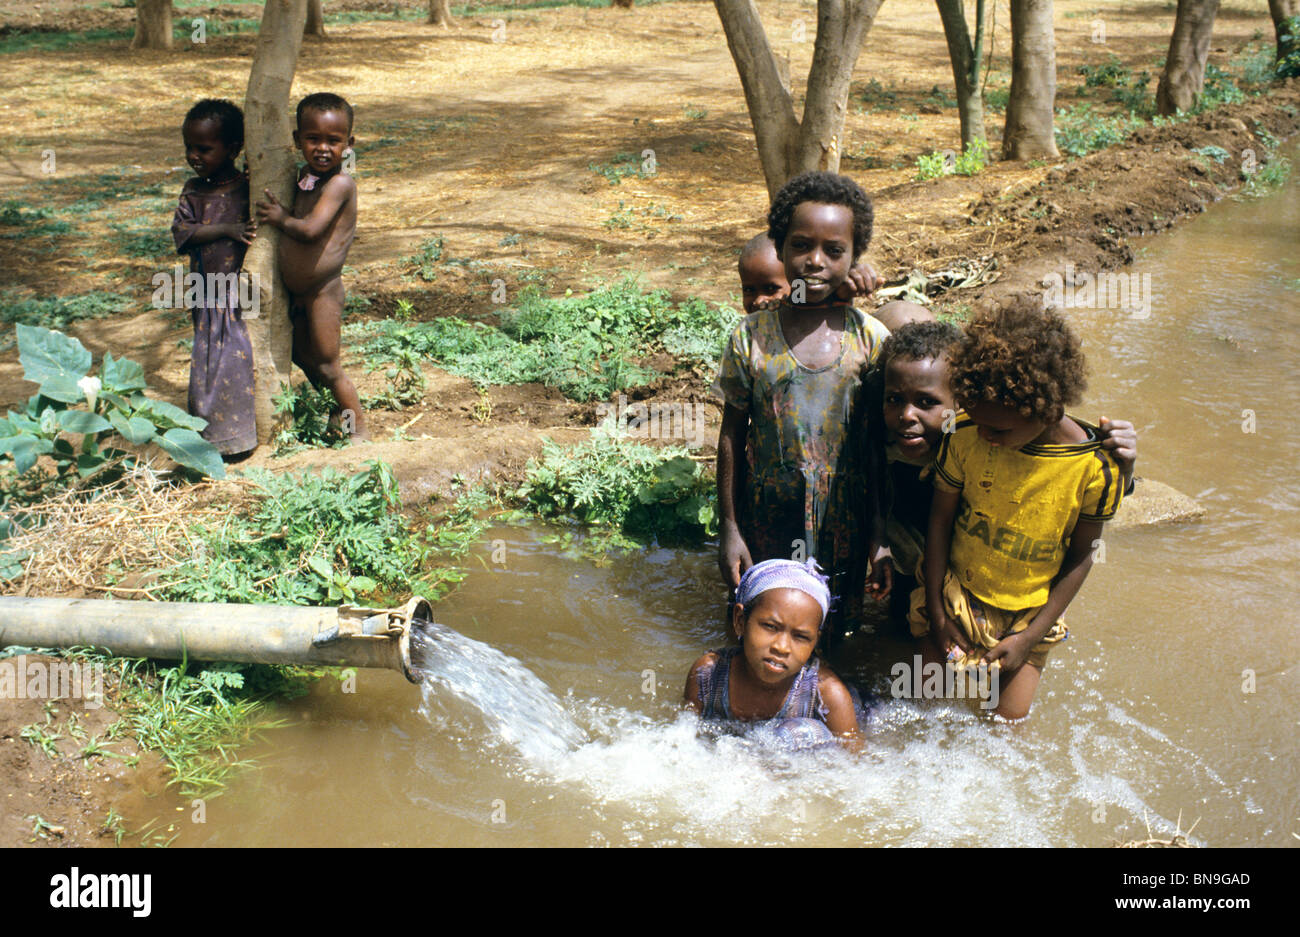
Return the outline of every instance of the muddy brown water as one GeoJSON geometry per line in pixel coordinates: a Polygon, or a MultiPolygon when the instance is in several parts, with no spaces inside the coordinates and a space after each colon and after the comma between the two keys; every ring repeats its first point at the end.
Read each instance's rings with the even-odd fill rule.
{"type": "MultiPolygon", "coordinates": [[[[685,671],[704,649],[724,643],[712,551],[655,550],[598,564],[564,554],[540,527],[493,529],[461,589],[438,606],[437,679],[420,689],[391,673],[361,672],[354,694],[327,680],[310,697],[279,708],[293,722],[252,752],[262,764],[206,806],[205,824],[184,823],[178,845],[1020,844],[1099,845],[1130,838],[1171,834],[1178,815],[1200,845],[1296,845],[1300,822],[1300,736],[1296,714],[1300,619],[1293,593],[1300,556],[1300,443],[1293,412],[1300,395],[1300,202],[1294,177],[1281,193],[1260,201],[1226,201],[1145,247],[1128,273],[1151,276],[1152,304],[1148,319],[1110,308],[1072,310],[1095,374],[1080,415],[1129,417],[1140,427],[1140,471],[1200,498],[1209,513],[1201,523],[1114,532],[1069,616],[1073,635],[1048,668],[1031,719],[1018,726],[990,724],[965,704],[887,699],[874,716],[867,754],[781,752],[750,738],[703,739],[678,706],[685,671]],[[505,564],[492,563],[493,540],[505,541],[505,564]]],[[[861,633],[833,660],[840,672],[888,694],[888,663],[909,651],[881,635],[861,633]]]]}

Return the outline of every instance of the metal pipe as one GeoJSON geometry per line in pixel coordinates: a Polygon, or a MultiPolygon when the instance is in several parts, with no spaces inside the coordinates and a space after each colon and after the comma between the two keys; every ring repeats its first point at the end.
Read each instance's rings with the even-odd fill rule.
{"type": "Polygon", "coordinates": [[[414,620],[431,620],[433,610],[427,601],[416,595],[399,610],[343,606],[335,608],[209,603],[178,603],[88,599],[0,597],[0,646],[104,648],[116,656],[264,663],[320,665],[393,669],[417,683],[410,656],[410,630],[414,620]]]}

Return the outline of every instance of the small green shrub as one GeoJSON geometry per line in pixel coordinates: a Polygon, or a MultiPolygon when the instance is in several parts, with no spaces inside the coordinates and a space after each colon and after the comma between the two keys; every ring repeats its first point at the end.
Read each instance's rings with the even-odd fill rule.
{"type": "Polygon", "coordinates": [[[586,443],[566,448],[547,442],[540,460],[529,460],[524,483],[514,496],[530,510],[546,518],[575,520],[582,523],[609,526],[633,537],[676,541],[698,539],[717,533],[714,482],[689,455],[684,447],[657,448],[612,436],[598,428],[586,443]]]}

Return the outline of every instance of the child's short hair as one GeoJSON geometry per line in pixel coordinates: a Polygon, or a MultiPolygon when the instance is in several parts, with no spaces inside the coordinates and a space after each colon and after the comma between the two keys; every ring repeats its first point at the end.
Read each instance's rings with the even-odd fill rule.
{"type": "Polygon", "coordinates": [[[873,208],[870,199],[857,183],[848,177],[827,172],[809,171],[797,175],[784,185],[773,200],[768,217],[769,228],[768,233],[780,255],[796,206],[805,202],[842,205],[850,208],[853,214],[853,261],[867,249],[872,234],[873,208]]]}
{"type": "Polygon", "coordinates": [[[950,323],[936,320],[911,322],[905,324],[892,333],[882,345],[878,365],[882,373],[893,358],[911,361],[918,361],[930,358],[938,358],[946,353],[951,354],[953,348],[962,338],[962,331],[950,323]]]}
{"type": "Polygon", "coordinates": [[[1066,405],[1078,402],[1086,385],[1086,363],[1079,340],[1058,310],[1044,310],[1041,299],[1031,294],[1018,294],[983,312],[967,325],[965,336],[951,356],[951,383],[955,399],[964,409],[988,401],[1011,407],[1024,418],[1050,423],[1061,420],[1066,405]]]}
{"type": "Polygon", "coordinates": [[[221,99],[202,99],[189,109],[186,115],[184,123],[208,120],[215,122],[220,129],[220,138],[227,147],[238,145],[242,147],[244,140],[244,117],[241,109],[229,100],[221,99]]]}
{"type": "Polygon", "coordinates": [[[354,117],[353,109],[344,98],[336,94],[325,92],[320,92],[308,95],[299,101],[296,110],[296,125],[300,128],[303,114],[309,110],[321,113],[333,111],[339,111],[345,113],[347,117],[349,132],[352,128],[354,117]]]}

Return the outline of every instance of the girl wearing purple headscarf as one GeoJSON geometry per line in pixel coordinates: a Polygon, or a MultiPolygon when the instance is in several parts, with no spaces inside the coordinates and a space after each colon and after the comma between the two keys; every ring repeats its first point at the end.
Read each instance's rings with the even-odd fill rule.
{"type": "Polygon", "coordinates": [[[818,638],[830,608],[831,599],[826,578],[818,573],[815,563],[776,559],[753,564],[741,577],[733,613],[733,625],[741,646],[708,652],[693,664],[685,688],[685,702],[706,720],[744,721],[813,719],[825,725],[831,734],[857,749],[861,740],[853,698],[847,686],[814,654],[818,638]]]}

